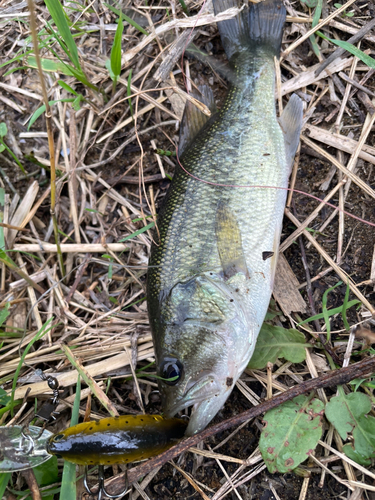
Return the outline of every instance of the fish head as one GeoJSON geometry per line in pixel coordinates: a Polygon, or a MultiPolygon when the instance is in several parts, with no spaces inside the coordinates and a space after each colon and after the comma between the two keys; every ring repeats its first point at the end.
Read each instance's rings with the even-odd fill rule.
{"type": "Polygon", "coordinates": [[[163,329],[163,341],[156,346],[157,369],[163,408],[166,417],[172,417],[185,408],[193,407],[185,435],[193,435],[204,429],[224,404],[239,377],[247,365],[255,345],[255,338],[249,330],[249,321],[240,301],[235,299],[235,292],[221,282],[200,276],[186,283],[177,285],[170,295],[166,303],[167,317],[163,329]]]}

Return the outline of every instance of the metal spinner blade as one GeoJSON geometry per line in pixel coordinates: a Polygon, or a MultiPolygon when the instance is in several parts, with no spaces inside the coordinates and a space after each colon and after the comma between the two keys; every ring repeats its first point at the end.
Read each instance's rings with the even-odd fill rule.
{"type": "Polygon", "coordinates": [[[19,471],[35,467],[47,461],[52,456],[47,451],[47,443],[49,439],[53,434],[49,431],[44,429],[41,434],[41,428],[33,426],[26,428],[19,426],[13,426],[9,427],[0,427],[0,473],[19,471]]]}

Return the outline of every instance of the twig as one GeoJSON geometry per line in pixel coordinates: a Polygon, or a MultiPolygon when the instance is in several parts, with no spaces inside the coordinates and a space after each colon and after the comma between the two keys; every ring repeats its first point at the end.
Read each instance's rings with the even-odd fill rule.
{"type": "MultiPolygon", "coordinates": [[[[128,250],[128,246],[124,243],[109,243],[105,245],[93,243],[94,244],[70,244],[66,243],[60,245],[62,253],[76,253],[80,252],[89,253],[105,253],[109,249],[115,252],[122,252],[128,250]]],[[[13,248],[18,251],[33,252],[40,252],[42,248],[37,244],[16,244],[13,248]]],[[[56,253],[58,249],[55,244],[45,243],[41,242],[43,246],[42,251],[48,253],[56,253]]]]}
{"type": "Polygon", "coordinates": [[[42,499],[36,479],[33,469],[28,469],[21,472],[22,475],[25,479],[29,487],[31,494],[33,500],[42,500],[42,499]]]}
{"type": "MultiPolygon", "coordinates": [[[[375,97],[375,93],[370,90],[359,83],[342,72],[339,72],[339,76],[348,83],[360,90],[366,93],[372,97],[375,97]]],[[[375,23],[375,17],[374,19],[374,25],[375,23]]]]}
{"type": "MultiPolygon", "coordinates": [[[[362,377],[370,374],[375,371],[375,358],[366,358],[360,362],[338,370],[328,372],[317,378],[303,382],[253,408],[213,426],[206,429],[200,433],[184,440],[160,455],[128,471],[128,477],[129,483],[132,483],[161,465],[174,458],[203,440],[227,429],[240,424],[249,419],[260,416],[261,414],[274,408],[304,393],[321,388],[345,384],[358,377],[362,377]]],[[[111,481],[111,486],[120,489],[123,482],[123,473],[114,480],[111,481]]]]}

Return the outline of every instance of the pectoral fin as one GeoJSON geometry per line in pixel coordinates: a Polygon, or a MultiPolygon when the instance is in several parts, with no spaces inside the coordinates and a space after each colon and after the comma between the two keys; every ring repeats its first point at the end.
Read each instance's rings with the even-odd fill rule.
{"type": "MultiPolygon", "coordinates": [[[[183,116],[180,126],[180,131],[178,151],[180,158],[186,150],[187,146],[190,144],[210,118],[202,112],[193,104],[187,100],[183,116]]],[[[211,117],[216,111],[216,106],[212,90],[208,86],[204,85],[198,88],[202,94],[194,93],[190,94],[207,106],[211,112],[211,117]]]]}
{"type": "Polygon", "coordinates": [[[242,245],[241,232],[235,217],[223,202],[219,202],[216,215],[216,221],[215,228],[218,250],[225,279],[227,279],[239,273],[243,273],[249,279],[249,274],[242,245]]]}
{"type": "Polygon", "coordinates": [[[293,94],[279,119],[279,123],[284,135],[285,146],[287,162],[291,169],[293,161],[299,142],[300,134],[302,126],[303,112],[303,104],[300,98],[295,94],[293,94]]]}

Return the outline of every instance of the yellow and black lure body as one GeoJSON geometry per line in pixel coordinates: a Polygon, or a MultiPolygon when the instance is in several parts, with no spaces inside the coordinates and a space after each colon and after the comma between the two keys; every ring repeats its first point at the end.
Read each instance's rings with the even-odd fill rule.
{"type": "Polygon", "coordinates": [[[50,454],[57,455],[71,462],[81,465],[105,465],[134,462],[154,456],[168,449],[183,437],[187,426],[187,421],[176,418],[166,419],[158,415],[125,415],[125,416],[105,418],[98,421],[92,421],[76,425],[52,436],[48,443],[47,449],[50,454]]]}

